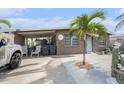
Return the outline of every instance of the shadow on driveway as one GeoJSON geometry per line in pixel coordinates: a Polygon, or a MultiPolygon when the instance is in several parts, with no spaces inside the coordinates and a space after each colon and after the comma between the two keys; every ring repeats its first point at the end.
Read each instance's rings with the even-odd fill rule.
{"type": "Polygon", "coordinates": [[[20,65],[18,69],[30,66],[38,65],[40,63],[34,63],[30,64],[26,64],[21,66],[20,65]]]}
{"type": "Polygon", "coordinates": [[[57,56],[50,56],[53,58],[65,58],[74,57],[76,56],[73,56],[69,55],[71,56],[67,55],[61,55],[57,56]]]}

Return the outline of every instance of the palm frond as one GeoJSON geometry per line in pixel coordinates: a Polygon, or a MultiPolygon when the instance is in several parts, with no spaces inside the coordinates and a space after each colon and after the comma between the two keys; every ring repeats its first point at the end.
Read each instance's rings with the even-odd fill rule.
{"type": "Polygon", "coordinates": [[[124,13],[120,15],[114,20],[117,21],[123,19],[124,19],[124,13]]]}
{"type": "Polygon", "coordinates": [[[78,31],[78,29],[76,28],[70,28],[69,36],[72,37],[74,35],[72,34],[78,31]]]}
{"type": "Polygon", "coordinates": [[[4,19],[0,19],[0,23],[5,24],[10,28],[11,28],[11,24],[8,20],[4,19]]]}
{"type": "Polygon", "coordinates": [[[71,21],[70,26],[70,33],[69,34],[71,38],[73,34],[73,33],[77,32],[78,37],[81,41],[82,39],[83,36],[82,36],[85,31],[84,29],[88,28],[87,27],[87,15],[82,15],[80,16],[79,16],[75,19],[71,21]]]}
{"type": "Polygon", "coordinates": [[[102,11],[98,11],[90,15],[89,16],[89,22],[96,18],[105,19],[106,17],[105,18],[105,13],[102,11]]]}
{"type": "Polygon", "coordinates": [[[77,31],[76,27],[78,23],[77,19],[75,19],[71,21],[70,25],[69,29],[70,27],[70,31],[69,34],[71,38],[73,34],[73,33],[77,31]]]}
{"type": "Polygon", "coordinates": [[[91,32],[90,33],[94,36],[96,34],[98,34],[100,36],[106,36],[107,32],[107,30],[103,24],[97,23],[90,23],[88,26],[88,27],[91,32]]]}
{"type": "Polygon", "coordinates": [[[79,30],[78,32],[78,36],[79,40],[82,40],[84,32],[83,30],[79,30]]]}
{"type": "Polygon", "coordinates": [[[72,20],[70,24],[70,27],[72,27],[77,24],[77,20],[75,19],[76,20],[72,20]]]}
{"type": "Polygon", "coordinates": [[[82,29],[87,29],[87,26],[89,22],[88,20],[89,18],[87,14],[82,14],[81,17],[80,21],[81,21],[80,27],[82,27],[82,29]]]}
{"type": "Polygon", "coordinates": [[[124,27],[124,20],[122,20],[116,25],[115,30],[115,31],[119,30],[123,25],[124,27]]]}
{"type": "Polygon", "coordinates": [[[104,27],[105,26],[99,23],[92,22],[93,19],[98,18],[105,19],[105,17],[104,12],[100,11],[98,11],[95,13],[90,15],[86,14],[83,14],[77,17],[76,19],[72,20],[72,22],[70,24],[70,36],[74,35],[72,34],[76,32],[77,32],[78,37],[81,41],[82,39],[84,34],[86,34],[90,32],[90,33],[95,34],[100,34],[101,35],[106,33],[106,28],[104,27]]]}

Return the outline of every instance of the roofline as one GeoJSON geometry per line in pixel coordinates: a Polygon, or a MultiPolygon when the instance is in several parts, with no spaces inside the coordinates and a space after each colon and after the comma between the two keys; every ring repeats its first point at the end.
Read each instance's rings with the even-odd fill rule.
{"type": "MultiPolygon", "coordinates": [[[[26,32],[30,32],[39,31],[37,32],[42,31],[62,31],[71,30],[67,27],[63,28],[65,27],[61,28],[45,28],[31,29],[12,29],[8,30],[11,31],[13,33],[26,32]]],[[[109,35],[113,35],[113,33],[107,32],[109,35]]],[[[7,32],[9,31],[4,31],[7,32]]]]}
{"type": "Polygon", "coordinates": [[[28,32],[39,31],[37,32],[42,31],[52,31],[65,30],[69,30],[69,28],[52,28],[48,29],[50,28],[46,28],[42,29],[44,28],[40,28],[38,29],[17,29],[12,31],[13,33],[24,32],[28,32]]]}

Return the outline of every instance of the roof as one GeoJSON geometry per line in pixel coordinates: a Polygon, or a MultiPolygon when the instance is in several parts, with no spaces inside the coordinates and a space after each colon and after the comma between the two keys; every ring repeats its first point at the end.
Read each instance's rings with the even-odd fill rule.
{"type": "Polygon", "coordinates": [[[110,38],[110,40],[124,40],[124,35],[111,35],[110,38]]]}
{"type": "MultiPolygon", "coordinates": [[[[5,32],[9,32],[9,31],[14,33],[27,32],[41,31],[64,31],[69,30],[69,27],[54,27],[50,28],[36,28],[22,29],[7,29],[3,31],[5,32]]],[[[108,32],[107,33],[111,35],[113,34],[109,32],[108,32]]]]}
{"type": "Polygon", "coordinates": [[[23,29],[16,29],[11,32],[19,32],[17,31],[25,32],[30,31],[28,32],[37,31],[51,31],[64,30],[69,30],[69,28],[67,27],[56,27],[52,28],[35,28],[23,29]]]}
{"type": "Polygon", "coordinates": [[[114,38],[123,37],[124,39],[124,35],[112,35],[109,37],[114,38]]]}

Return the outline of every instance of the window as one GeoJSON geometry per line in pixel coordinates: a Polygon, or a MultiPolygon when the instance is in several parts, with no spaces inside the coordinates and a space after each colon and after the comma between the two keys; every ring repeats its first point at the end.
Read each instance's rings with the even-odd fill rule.
{"type": "Polygon", "coordinates": [[[101,47],[105,47],[106,45],[105,41],[103,40],[99,40],[99,46],[101,47]]]}
{"type": "Polygon", "coordinates": [[[79,41],[77,36],[76,35],[72,36],[72,37],[71,39],[69,35],[65,35],[65,46],[68,47],[77,47],[79,45],[79,41]]]}
{"type": "Polygon", "coordinates": [[[73,36],[73,46],[78,46],[79,45],[79,41],[77,36],[73,36]]]}
{"type": "Polygon", "coordinates": [[[71,38],[67,35],[65,35],[65,46],[67,47],[71,47],[71,38]]]}

